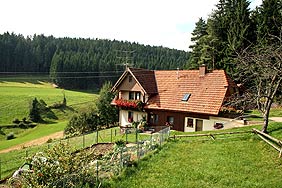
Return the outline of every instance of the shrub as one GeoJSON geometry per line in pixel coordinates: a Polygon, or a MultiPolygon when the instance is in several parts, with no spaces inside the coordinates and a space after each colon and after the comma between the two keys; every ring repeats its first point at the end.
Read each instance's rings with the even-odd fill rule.
{"type": "Polygon", "coordinates": [[[14,139],[15,137],[13,132],[12,132],[8,134],[6,138],[8,140],[14,139]]]}
{"type": "Polygon", "coordinates": [[[0,133],[1,135],[5,135],[5,134],[0,126],[0,133]]]}
{"type": "Polygon", "coordinates": [[[74,114],[67,125],[67,126],[64,131],[67,136],[70,137],[70,135],[80,135],[85,133],[92,132],[98,129],[100,122],[100,117],[96,113],[92,111],[87,113],[85,112],[78,114],[74,114]]]}
{"type": "Polygon", "coordinates": [[[53,139],[51,138],[49,138],[46,143],[52,143],[53,141],[53,139]]]}
{"type": "Polygon", "coordinates": [[[95,166],[91,166],[90,163],[93,159],[92,152],[82,151],[80,153],[74,154],[69,144],[63,143],[59,143],[50,149],[43,152],[37,153],[34,157],[29,159],[30,164],[32,164],[33,169],[33,173],[27,173],[23,174],[24,184],[25,182],[27,187],[84,187],[88,184],[91,188],[97,186],[96,182],[95,173],[95,166]]]}
{"type": "Polygon", "coordinates": [[[26,124],[30,124],[31,122],[30,120],[29,122],[25,116],[22,120],[23,123],[26,124]]]}
{"type": "Polygon", "coordinates": [[[12,122],[16,124],[19,124],[21,121],[19,119],[15,118],[12,122]]]}
{"type": "Polygon", "coordinates": [[[124,147],[126,144],[127,143],[123,140],[119,140],[115,142],[115,145],[118,147],[124,147]]]}
{"type": "Polygon", "coordinates": [[[27,126],[24,122],[20,122],[19,124],[19,128],[23,129],[27,129],[28,128],[28,124],[27,126]]]}

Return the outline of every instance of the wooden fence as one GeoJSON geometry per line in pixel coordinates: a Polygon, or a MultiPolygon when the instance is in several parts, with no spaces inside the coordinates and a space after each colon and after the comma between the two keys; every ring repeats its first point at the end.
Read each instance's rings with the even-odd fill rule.
{"type": "Polygon", "coordinates": [[[220,135],[226,135],[237,134],[250,133],[253,131],[236,131],[234,132],[224,132],[214,133],[198,134],[192,134],[182,135],[178,135],[170,136],[170,138],[175,139],[180,138],[195,137],[210,137],[214,140],[215,140],[215,136],[220,135]]]}
{"type": "Polygon", "coordinates": [[[257,134],[261,139],[274,148],[279,152],[279,158],[281,158],[282,154],[282,141],[279,140],[271,136],[256,129],[253,129],[253,132],[257,134]]]}

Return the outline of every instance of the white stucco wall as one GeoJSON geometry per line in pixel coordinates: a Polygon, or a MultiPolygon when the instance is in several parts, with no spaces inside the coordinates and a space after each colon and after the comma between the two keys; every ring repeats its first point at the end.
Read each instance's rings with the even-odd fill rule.
{"type": "Polygon", "coordinates": [[[187,132],[195,132],[196,130],[196,119],[203,120],[203,131],[216,130],[214,127],[215,123],[222,123],[224,127],[221,129],[228,129],[234,127],[243,126],[244,122],[241,120],[236,120],[225,118],[220,117],[216,117],[210,116],[209,119],[202,119],[191,117],[185,117],[184,126],[184,131],[187,132]],[[193,128],[185,126],[187,125],[187,123],[188,119],[193,119],[193,128]]]}
{"type": "MultiPolygon", "coordinates": [[[[121,126],[125,126],[132,123],[128,122],[128,110],[120,110],[119,113],[119,118],[120,124],[121,126]]],[[[142,120],[143,117],[146,117],[147,120],[147,114],[146,112],[132,111],[130,112],[133,112],[133,121],[137,122],[138,121],[142,120]]]]}

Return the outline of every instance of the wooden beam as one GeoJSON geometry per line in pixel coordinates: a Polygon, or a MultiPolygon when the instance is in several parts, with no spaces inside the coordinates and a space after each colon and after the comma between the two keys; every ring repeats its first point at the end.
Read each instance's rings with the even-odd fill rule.
{"type": "Polygon", "coordinates": [[[264,137],[263,136],[258,134],[258,136],[262,139],[267,143],[277,150],[277,151],[281,151],[282,150],[268,140],[264,137]]]}
{"type": "Polygon", "coordinates": [[[265,137],[269,139],[277,144],[282,147],[282,141],[279,140],[265,133],[263,133],[263,132],[256,129],[253,129],[254,132],[265,137]]]}
{"type": "Polygon", "coordinates": [[[233,132],[228,132],[214,133],[200,134],[196,134],[180,135],[175,135],[169,138],[174,138],[175,140],[175,138],[190,137],[196,137],[207,136],[214,137],[215,135],[219,135],[234,134],[241,134],[246,133],[250,133],[253,131],[237,131],[233,132]]]}

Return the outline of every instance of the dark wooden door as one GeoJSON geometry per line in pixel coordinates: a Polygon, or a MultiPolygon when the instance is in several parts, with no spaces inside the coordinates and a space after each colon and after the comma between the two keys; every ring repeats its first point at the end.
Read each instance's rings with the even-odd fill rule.
{"type": "Polygon", "coordinates": [[[203,120],[196,119],[196,131],[202,131],[203,129],[203,120]]]}

